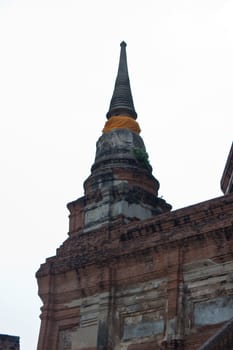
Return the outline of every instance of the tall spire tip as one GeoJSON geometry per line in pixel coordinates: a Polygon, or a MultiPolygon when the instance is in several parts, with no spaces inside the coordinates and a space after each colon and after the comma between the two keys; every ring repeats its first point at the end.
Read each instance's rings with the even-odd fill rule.
{"type": "Polygon", "coordinates": [[[112,116],[124,115],[128,115],[134,119],[138,118],[135,110],[131,91],[127,65],[126,44],[123,40],[120,45],[121,47],[120,57],[117,76],[116,78],[115,85],[112,97],[110,104],[109,110],[106,116],[108,120],[112,116]]]}

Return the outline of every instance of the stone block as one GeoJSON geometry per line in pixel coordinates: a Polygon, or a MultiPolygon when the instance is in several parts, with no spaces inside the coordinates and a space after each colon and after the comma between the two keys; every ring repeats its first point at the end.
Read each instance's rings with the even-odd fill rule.
{"type": "Polygon", "coordinates": [[[212,325],[216,324],[221,323],[230,319],[233,317],[233,296],[223,296],[225,297],[221,297],[206,301],[198,303],[195,303],[194,312],[194,321],[195,325],[201,326],[206,325],[212,325]]]}

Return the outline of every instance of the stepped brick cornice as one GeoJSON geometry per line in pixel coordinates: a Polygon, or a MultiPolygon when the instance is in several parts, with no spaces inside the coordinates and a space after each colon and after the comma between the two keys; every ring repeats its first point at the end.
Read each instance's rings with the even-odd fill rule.
{"type": "Polygon", "coordinates": [[[104,263],[113,264],[117,261],[131,255],[137,257],[142,253],[142,258],[146,252],[151,250],[156,251],[165,251],[170,248],[181,247],[191,247],[195,245],[205,244],[210,239],[216,240],[224,249],[224,243],[233,239],[233,224],[232,220],[233,204],[233,195],[225,197],[219,198],[189,207],[171,212],[159,215],[157,219],[153,218],[142,221],[134,220],[126,225],[122,217],[111,223],[91,232],[80,231],[72,234],[57,251],[57,256],[53,258],[48,259],[38,272],[38,276],[42,276],[51,272],[56,273],[64,272],[72,268],[79,268],[104,263]]]}

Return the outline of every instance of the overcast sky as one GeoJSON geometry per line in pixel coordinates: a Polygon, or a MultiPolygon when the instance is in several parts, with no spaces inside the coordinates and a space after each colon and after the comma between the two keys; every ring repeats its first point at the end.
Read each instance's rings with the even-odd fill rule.
{"type": "Polygon", "coordinates": [[[96,141],[101,135],[114,85],[122,39],[127,42],[128,65],[135,107],[154,175],[160,182],[159,194],[176,209],[223,195],[219,184],[232,141],[233,125],[233,0],[115,0],[0,0],[0,162],[1,166],[0,187],[0,227],[1,239],[0,272],[1,281],[0,296],[0,333],[21,336],[21,350],[36,350],[40,322],[39,318],[41,303],[37,294],[36,271],[46,258],[55,254],[57,248],[67,238],[68,220],[67,203],[83,195],[83,182],[89,175],[94,159],[96,141]]]}

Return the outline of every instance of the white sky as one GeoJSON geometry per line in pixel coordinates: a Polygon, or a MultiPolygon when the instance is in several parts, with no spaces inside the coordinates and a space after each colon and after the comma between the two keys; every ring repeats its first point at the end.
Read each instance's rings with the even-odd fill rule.
{"type": "Polygon", "coordinates": [[[36,350],[39,328],[40,300],[37,294],[37,283],[34,275],[45,258],[54,255],[57,247],[66,239],[68,228],[68,214],[66,203],[83,195],[83,182],[89,176],[95,153],[95,144],[103,128],[116,76],[121,41],[126,40],[129,71],[135,106],[144,141],[153,167],[153,174],[161,182],[160,194],[176,209],[222,195],[219,183],[232,141],[233,121],[233,1],[221,0],[116,0],[81,0],[0,0],[0,162],[1,166],[0,197],[1,216],[0,221],[1,243],[0,266],[1,285],[0,292],[0,333],[21,336],[21,350],[36,350]]]}

